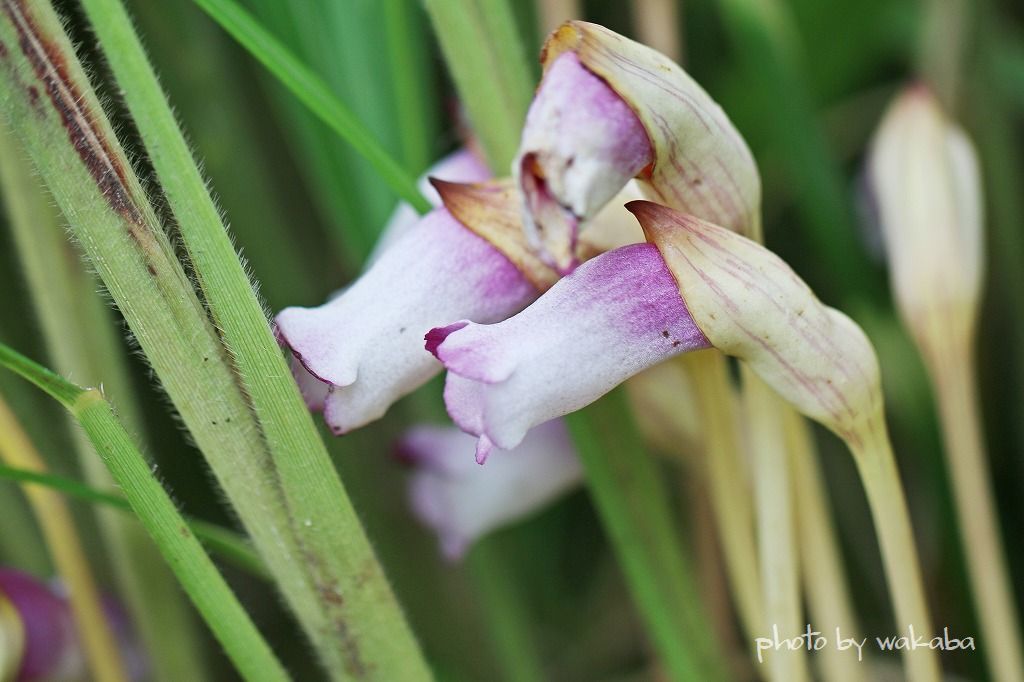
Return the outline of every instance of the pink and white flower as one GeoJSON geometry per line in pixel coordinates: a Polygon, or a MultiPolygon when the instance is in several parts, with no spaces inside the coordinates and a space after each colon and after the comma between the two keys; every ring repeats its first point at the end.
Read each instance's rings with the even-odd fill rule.
{"type": "Polygon", "coordinates": [[[691,318],[672,275],[654,245],[636,244],[595,257],[558,282],[529,308],[505,321],[489,325],[465,320],[432,330],[427,336],[427,346],[449,371],[444,395],[450,416],[461,429],[478,437],[476,460],[483,462],[493,448],[510,449],[518,445],[532,427],[582,408],[633,375],[674,355],[710,346],[707,340],[691,318]]]}
{"type": "Polygon", "coordinates": [[[338,297],[317,308],[287,308],[276,317],[277,333],[311,377],[299,377],[311,407],[322,406],[326,422],[336,434],[342,434],[381,417],[396,400],[419,387],[442,369],[422,346],[423,334],[450,319],[467,318],[487,323],[499,321],[525,307],[538,293],[507,257],[454,219],[445,208],[434,210],[401,237],[366,272],[338,297]]]}

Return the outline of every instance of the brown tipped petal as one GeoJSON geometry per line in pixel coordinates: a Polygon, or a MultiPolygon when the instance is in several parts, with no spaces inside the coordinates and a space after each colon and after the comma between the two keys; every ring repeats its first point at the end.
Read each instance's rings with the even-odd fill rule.
{"type": "Polygon", "coordinates": [[[763,379],[804,414],[822,423],[845,438],[856,437],[860,426],[881,408],[879,368],[872,346],[860,328],[844,314],[822,304],[802,280],[780,258],[762,246],[726,229],[642,200],[628,205],[643,226],[649,241],[657,245],[674,276],[693,319],[713,346],[748,363],[763,379]]]}

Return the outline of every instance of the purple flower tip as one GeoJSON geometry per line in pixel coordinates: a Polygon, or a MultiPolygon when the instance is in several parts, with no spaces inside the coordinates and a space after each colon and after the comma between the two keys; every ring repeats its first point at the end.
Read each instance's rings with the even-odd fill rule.
{"type": "Polygon", "coordinates": [[[438,347],[450,334],[469,325],[468,321],[463,320],[446,326],[433,328],[426,333],[424,337],[426,350],[436,357],[440,359],[438,355],[438,347]]]}

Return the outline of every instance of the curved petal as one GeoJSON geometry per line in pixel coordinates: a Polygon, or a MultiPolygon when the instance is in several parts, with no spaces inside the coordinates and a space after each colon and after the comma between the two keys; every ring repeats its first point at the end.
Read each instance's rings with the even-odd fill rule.
{"type": "MultiPolygon", "coordinates": [[[[278,335],[308,372],[329,386],[323,401],[325,419],[336,434],[345,433],[382,416],[394,401],[418,387],[441,369],[422,345],[423,335],[434,326],[460,316],[483,322],[499,321],[525,307],[536,295],[535,289],[501,253],[452,218],[446,209],[436,209],[386,251],[374,265],[340,296],[318,308],[288,308],[277,316],[278,335]]],[[[307,399],[313,396],[307,381],[307,399]]]]}
{"type": "Polygon", "coordinates": [[[473,542],[492,531],[515,522],[541,509],[576,486],[582,480],[582,469],[562,420],[553,420],[532,430],[520,445],[513,450],[495,452],[485,467],[473,463],[474,438],[452,427],[422,426],[411,429],[399,442],[400,454],[416,467],[409,484],[410,501],[415,515],[438,534],[443,554],[450,560],[461,558],[473,542]]]}
{"type": "Polygon", "coordinates": [[[547,259],[567,269],[570,265],[577,231],[632,177],[636,177],[648,198],[759,240],[761,181],[750,149],[721,108],[682,68],[658,52],[596,24],[570,20],[549,36],[541,55],[546,73],[530,110],[514,172],[524,197],[524,228],[547,259]]]}
{"type": "Polygon", "coordinates": [[[574,52],[561,54],[550,66],[528,113],[517,161],[513,167],[523,198],[523,226],[531,244],[549,264],[564,272],[576,266],[575,253],[579,223],[595,216],[626,184],[654,159],[651,145],[640,121],[630,108],[606,83],[582,66],[574,52]]]}
{"type": "Polygon", "coordinates": [[[519,444],[531,427],[582,408],[638,372],[682,352],[708,347],[708,341],[691,319],[672,276],[655,246],[637,243],[591,259],[558,283],[522,313],[494,325],[460,323],[432,331],[432,350],[449,372],[444,395],[450,416],[464,430],[479,437],[478,458],[485,459],[491,446],[509,450],[519,444]]]}

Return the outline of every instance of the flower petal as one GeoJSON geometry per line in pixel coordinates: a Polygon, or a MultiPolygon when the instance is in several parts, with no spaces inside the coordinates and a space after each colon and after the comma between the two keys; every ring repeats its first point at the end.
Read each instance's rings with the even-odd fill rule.
{"type": "Polygon", "coordinates": [[[444,397],[450,414],[460,428],[481,438],[482,456],[486,456],[488,442],[501,449],[515,448],[532,427],[585,406],[641,370],[682,352],[708,347],[708,341],[692,321],[672,277],[656,248],[640,243],[597,256],[560,281],[522,313],[497,324],[485,325],[469,323],[433,330],[433,351],[449,371],[444,397]]]}
{"type": "Polygon", "coordinates": [[[648,198],[758,239],[760,235],[760,178],[751,152],[720,106],[682,69],[662,54],[595,24],[571,20],[548,37],[542,56],[546,74],[530,112],[514,171],[524,196],[524,226],[549,260],[564,266],[567,252],[571,254],[576,230],[585,228],[588,219],[632,177],[636,176],[648,198]],[[641,164],[640,139],[647,139],[650,152],[641,164]],[[633,128],[632,121],[639,121],[643,135],[633,128]],[[623,104],[634,116],[622,115],[623,104]],[[579,67],[596,79],[581,76],[579,67]]]}
{"type": "MultiPolygon", "coordinates": [[[[441,206],[441,198],[432,183],[433,179],[451,182],[471,183],[484,181],[491,177],[489,169],[479,156],[468,148],[460,148],[432,165],[420,179],[417,184],[419,190],[433,207],[441,206]]],[[[403,235],[419,222],[420,216],[408,203],[401,202],[391,214],[366,262],[366,267],[370,266],[392,245],[403,235]]]]}
{"type": "Polygon", "coordinates": [[[531,244],[552,266],[563,272],[575,266],[577,233],[580,222],[591,218],[635,176],[654,159],[651,145],[640,121],[626,103],[599,78],[582,66],[576,54],[567,51],[551,63],[528,113],[519,156],[513,168],[523,197],[524,228],[531,244]]]}
{"type": "Polygon", "coordinates": [[[864,420],[876,417],[882,405],[878,364],[872,346],[861,329],[844,314],[824,305],[784,261],[761,245],[731,231],[645,200],[629,203],[652,243],[656,244],[674,276],[695,322],[715,347],[748,363],[762,379],[804,414],[822,423],[846,439],[857,438],[864,420]]]}
{"type": "Polygon", "coordinates": [[[289,308],[277,315],[277,332],[306,370],[330,387],[324,399],[325,419],[335,433],[342,434],[381,417],[394,401],[418,387],[441,369],[423,346],[423,334],[438,324],[460,317],[486,322],[499,321],[523,308],[537,295],[535,289],[507,258],[451,217],[446,209],[436,209],[386,251],[374,265],[341,295],[319,308],[289,308]]]}
{"type": "Polygon", "coordinates": [[[510,451],[495,451],[485,467],[473,463],[474,438],[452,427],[422,426],[410,430],[399,442],[400,453],[417,467],[409,483],[409,496],[415,515],[438,534],[443,554],[450,560],[460,559],[473,542],[492,531],[515,522],[541,509],[576,486],[582,479],[582,470],[562,420],[553,420],[534,429],[518,447],[510,451]]]}

